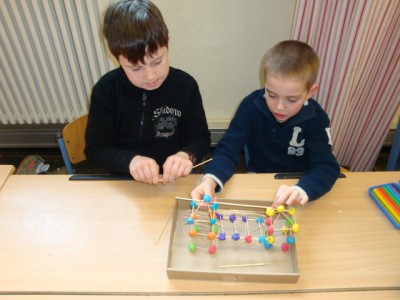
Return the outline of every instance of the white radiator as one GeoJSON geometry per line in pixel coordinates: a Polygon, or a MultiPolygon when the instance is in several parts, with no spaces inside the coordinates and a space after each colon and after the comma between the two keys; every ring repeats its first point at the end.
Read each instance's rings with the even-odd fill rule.
{"type": "Polygon", "coordinates": [[[88,0],[0,0],[0,124],[56,124],[69,122],[87,112],[91,89],[100,76],[115,66],[107,56],[100,31],[101,18],[108,1],[88,0]]]}

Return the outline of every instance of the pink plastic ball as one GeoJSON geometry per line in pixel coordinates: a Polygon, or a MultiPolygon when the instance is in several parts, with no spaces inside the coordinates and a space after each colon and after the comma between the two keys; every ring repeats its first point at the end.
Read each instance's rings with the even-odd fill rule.
{"type": "Polygon", "coordinates": [[[281,248],[283,252],[287,252],[289,249],[289,244],[287,243],[282,243],[281,248]]]}
{"type": "Polygon", "coordinates": [[[246,235],[245,238],[245,242],[247,243],[251,243],[252,241],[252,236],[250,235],[246,235]]]}
{"type": "Polygon", "coordinates": [[[217,249],[215,245],[210,245],[208,251],[211,255],[212,254],[215,253],[217,249]]]}
{"type": "Polygon", "coordinates": [[[270,225],[267,229],[268,234],[271,235],[274,233],[274,228],[271,226],[270,225]]]}
{"type": "Polygon", "coordinates": [[[273,223],[273,222],[272,218],[266,218],[265,223],[267,226],[271,226],[273,223]]]}

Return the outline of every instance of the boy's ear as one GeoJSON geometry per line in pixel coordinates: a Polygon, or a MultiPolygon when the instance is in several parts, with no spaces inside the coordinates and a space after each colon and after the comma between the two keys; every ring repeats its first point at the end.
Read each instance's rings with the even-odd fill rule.
{"type": "Polygon", "coordinates": [[[319,86],[317,83],[314,83],[309,90],[307,94],[307,98],[309,98],[313,96],[318,90],[319,86]]]}

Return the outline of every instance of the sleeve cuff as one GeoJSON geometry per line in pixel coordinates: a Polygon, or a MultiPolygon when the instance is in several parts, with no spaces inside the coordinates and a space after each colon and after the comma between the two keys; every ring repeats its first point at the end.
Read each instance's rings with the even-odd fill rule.
{"type": "Polygon", "coordinates": [[[215,191],[217,193],[219,193],[223,191],[223,185],[222,183],[215,175],[211,174],[205,174],[202,179],[202,181],[206,178],[210,178],[214,180],[217,184],[217,188],[216,186],[215,191]]]}
{"type": "Polygon", "coordinates": [[[193,166],[196,165],[197,161],[197,159],[196,155],[192,153],[188,153],[189,155],[189,160],[192,162],[193,166]]]}
{"type": "Polygon", "coordinates": [[[296,185],[295,185],[291,187],[300,193],[300,194],[308,197],[307,193],[300,187],[296,185]]]}

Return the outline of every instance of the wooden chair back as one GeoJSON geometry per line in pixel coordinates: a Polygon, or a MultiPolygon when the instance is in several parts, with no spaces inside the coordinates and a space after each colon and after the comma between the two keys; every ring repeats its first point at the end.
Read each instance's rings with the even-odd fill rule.
{"type": "Polygon", "coordinates": [[[82,116],[71,122],[64,127],[62,134],[67,152],[71,163],[75,164],[80,162],[86,160],[86,156],[84,152],[85,146],[86,144],[85,139],[86,127],[87,129],[88,113],[82,116]]]}

